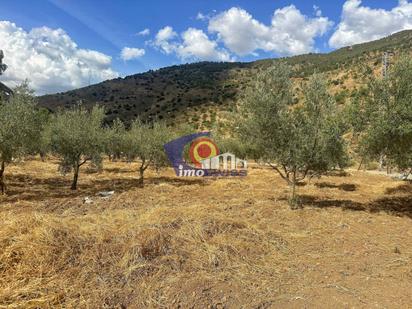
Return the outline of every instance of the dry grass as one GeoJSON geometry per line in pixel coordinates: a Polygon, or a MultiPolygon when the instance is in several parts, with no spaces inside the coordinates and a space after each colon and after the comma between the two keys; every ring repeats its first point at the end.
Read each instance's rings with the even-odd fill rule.
{"type": "Polygon", "coordinates": [[[348,175],[327,176],[299,188],[305,207],[296,211],[289,210],[286,199],[288,189],[280,178],[268,169],[253,168],[246,179],[176,179],[170,170],[158,174],[150,172],[146,188],[137,188],[135,166],[122,163],[107,163],[102,174],[84,173],[80,176],[79,192],[74,193],[69,191],[70,177],[64,178],[57,174],[56,162],[32,160],[11,168],[7,175],[9,195],[0,199],[0,308],[46,308],[50,307],[83,308],[140,308],[147,307],[244,308],[361,307],[410,307],[412,303],[412,184],[394,181],[388,177],[353,171],[348,175]],[[112,188],[117,192],[109,199],[98,198],[96,192],[112,188]],[[83,204],[84,196],[90,196],[95,203],[83,204]]]}

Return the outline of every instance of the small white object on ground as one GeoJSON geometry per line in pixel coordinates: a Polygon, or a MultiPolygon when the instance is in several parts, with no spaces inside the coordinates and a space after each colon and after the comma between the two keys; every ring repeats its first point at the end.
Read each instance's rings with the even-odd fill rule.
{"type": "Polygon", "coordinates": [[[103,197],[108,197],[112,196],[115,192],[116,191],[104,191],[97,193],[98,196],[103,197]]]}
{"type": "Polygon", "coordinates": [[[88,204],[92,204],[93,202],[93,201],[90,197],[86,197],[83,199],[83,203],[88,204]]]}

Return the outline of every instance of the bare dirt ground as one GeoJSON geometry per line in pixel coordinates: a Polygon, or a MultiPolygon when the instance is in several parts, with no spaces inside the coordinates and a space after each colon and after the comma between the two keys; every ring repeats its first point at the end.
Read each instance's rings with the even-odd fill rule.
{"type": "Polygon", "coordinates": [[[247,178],[198,179],[176,178],[170,170],[149,173],[145,188],[136,187],[136,165],[106,162],[104,171],[100,174],[83,171],[80,177],[79,191],[74,193],[68,190],[71,178],[58,175],[56,162],[33,160],[7,169],[8,195],[0,198],[0,308],[180,308],[412,308],[412,184],[394,180],[389,177],[354,171],[313,180],[298,188],[304,202],[304,209],[292,211],[287,204],[288,187],[271,169],[251,168],[247,178]],[[116,190],[110,199],[97,198],[96,193],[103,190],[116,190]],[[94,201],[91,205],[82,202],[87,195],[94,201]]]}

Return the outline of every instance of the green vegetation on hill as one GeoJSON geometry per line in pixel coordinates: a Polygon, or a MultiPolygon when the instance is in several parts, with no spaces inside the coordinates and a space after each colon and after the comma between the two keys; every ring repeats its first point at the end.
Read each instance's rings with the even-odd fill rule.
{"type": "Polygon", "coordinates": [[[234,63],[222,63],[203,62],[190,64],[165,68],[103,82],[99,84],[67,92],[44,96],[39,98],[40,104],[52,110],[62,107],[69,108],[80,101],[87,106],[98,104],[105,107],[108,121],[119,118],[129,123],[138,116],[147,119],[155,119],[174,118],[178,114],[183,112],[188,108],[201,106],[209,104],[220,105],[229,99],[233,100],[238,90],[237,82],[230,73],[233,68],[242,69],[248,67],[248,64],[234,63]]]}
{"type": "MultiPolygon", "coordinates": [[[[362,85],[366,83],[366,78],[373,72],[377,73],[380,69],[382,53],[386,51],[394,52],[395,56],[399,53],[411,50],[412,46],[412,31],[403,31],[380,40],[343,48],[327,54],[309,54],[286,58],[261,60],[249,63],[225,63],[203,62],[174,66],[106,81],[98,84],[62,93],[39,97],[39,104],[53,111],[61,107],[68,108],[81,101],[85,106],[90,107],[97,104],[105,107],[107,121],[110,122],[119,117],[128,124],[138,116],[149,120],[164,119],[172,123],[192,123],[203,129],[211,127],[220,117],[222,112],[232,110],[240,94],[250,83],[258,70],[269,67],[274,62],[283,61],[293,67],[293,76],[296,80],[298,89],[301,89],[300,81],[306,81],[310,75],[316,72],[325,74],[329,81],[331,90],[339,104],[343,104],[352,96],[363,91],[362,85]]],[[[299,96],[294,99],[299,101],[299,96]]]]}

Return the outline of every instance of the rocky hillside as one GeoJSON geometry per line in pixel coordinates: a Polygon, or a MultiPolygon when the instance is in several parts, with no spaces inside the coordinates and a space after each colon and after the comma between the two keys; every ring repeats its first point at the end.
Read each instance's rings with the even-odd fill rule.
{"type": "Polygon", "coordinates": [[[328,78],[331,90],[334,94],[338,103],[343,103],[358,92],[362,90],[367,78],[373,73],[378,74],[382,66],[382,54],[386,51],[393,52],[395,57],[403,52],[410,52],[412,45],[412,30],[397,33],[383,39],[340,49],[327,54],[309,54],[286,58],[261,60],[249,63],[224,63],[204,62],[174,66],[106,81],[98,84],[62,93],[39,97],[40,105],[53,111],[59,108],[67,108],[79,102],[88,106],[97,104],[105,106],[108,122],[118,117],[127,122],[139,116],[145,119],[163,119],[173,122],[187,122],[195,124],[200,128],[209,128],[225,111],[233,109],[235,103],[241,97],[242,91],[253,78],[256,71],[278,61],[286,61],[293,67],[297,88],[314,72],[324,72],[328,78]]]}

